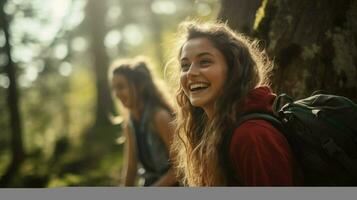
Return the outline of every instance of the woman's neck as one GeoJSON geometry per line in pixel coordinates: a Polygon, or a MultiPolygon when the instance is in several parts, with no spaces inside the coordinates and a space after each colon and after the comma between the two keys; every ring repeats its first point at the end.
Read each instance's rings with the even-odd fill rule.
{"type": "Polygon", "coordinates": [[[209,107],[207,108],[208,107],[204,108],[203,109],[207,116],[208,120],[210,120],[211,121],[213,117],[214,113],[213,112],[213,108],[209,107]]]}

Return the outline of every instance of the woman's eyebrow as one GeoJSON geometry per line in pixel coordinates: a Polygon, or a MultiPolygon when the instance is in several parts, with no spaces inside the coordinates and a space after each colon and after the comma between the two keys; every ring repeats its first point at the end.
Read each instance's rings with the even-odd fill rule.
{"type": "Polygon", "coordinates": [[[212,54],[208,52],[203,52],[199,54],[198,53],[197,57],[202,57],[207,55],[212,56],[212,54]]]}
{"type": "MultiPolygon", "coordinates": [[[[201,53],[200,53],[194,57],[202,57],[208,55],[208,56],[212,56],[214,55],[208,52],[203,52],[201,53]]],[[[185,61],[190,60],[186,57],[184,57],[179,60],[181,61],[185,61]]]]}

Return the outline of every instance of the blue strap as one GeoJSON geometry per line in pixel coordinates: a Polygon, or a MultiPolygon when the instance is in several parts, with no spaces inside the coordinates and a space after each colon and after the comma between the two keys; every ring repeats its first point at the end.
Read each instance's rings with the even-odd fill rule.
{"type": "MultiPolygon", "coordinates": [[[[150,113],[149,110],[148,106],[145,106],[144,111],[139,122],[140,123],[133,123],[134,127],[134,131],[136,136],[136,140],[138,152],[138,155],[140,159],[141,163],[147,172],[148,171],[155,172],[155,164],[154,166],[152,155],[149,153],[151,152],[149,148],[150,148],[147,142],[148,138],[148,118],[150,113]]],[[[132,121],[134,121],[133,118],[132,121]]]]}

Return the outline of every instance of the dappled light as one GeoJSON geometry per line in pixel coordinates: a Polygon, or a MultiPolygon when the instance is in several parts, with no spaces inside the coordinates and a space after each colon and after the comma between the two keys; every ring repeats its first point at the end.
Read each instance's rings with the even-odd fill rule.
{"type": "MultiPolygon", "coordinates": [[[[274,62],[271,87],[278,93],[285,92],[294,97],[306,97],[316,90],[325,90],[357,100],[356,35],[356,2],[343,6],[337,4],[329,5],[320,0],[318,4],[311,3],[313,13],[308,6],[303,9],[291,0],[285,5],[275,4],[271,1],[196,0],[7,0],[2,0],[0,4],[0,180],[0,187],[40,187],[87,186],[119,186],[124,179],[121,171],[125,165],[123,160],[124,146],[128,141],[124,133],[130,117],[113,88],[110,70],[113,61],[140,56],[146,57],[150,64],[150,70],[158,79],[154,84],[169,91],[165,97],[169,103],[175,104],[180,70],[177,61],[178,24],[189,19],[207,22],[222,21],[235,31],[243,33],[252,38],[260,40],[259,47],[265,48],[265,52],[274,62]],[[338,7],[338,14],[331,6],[338,7]]],[[[308,0],[303,0],[302,5],[310,5],[308,0]]],[[[139,177],[134,184],[140,185],[139,177]]]]}
{"type": "Polygon", "coordinates": [[[169,15],[177,13],[176,12],[176,5],[174,1],[155,1],[151,4],[151,8],[154,13],[159,14],[169,15]]]}
{"type": "Polygon", "coordinates": [[[109,89],[109,83],[106,78],[108,66],[114,59],[143,55],[148,57],[153,61],[155,69],[162,78],[164,64],[167,58],[162,55],[169,55],[173,46],[163,45],[166,35],[173,39],[177,24],[187,17],[211,16],[217,2],[212,0],[199,3],[187,0],[180,1],[168,0],[135,0],[116,1],[110,0],[100,1],[101,8],[93,12],[89,7],[97,1],[87,0],[63,0],[43,1],[8,0],[1,4],[1,10],[6,16],[6,24],[0,23],[0,96],[5,97],[10,90],[10,85],[16,81],[16,91],[19,95],[18,102],[7,102],[6,98],[0,98],[0,127],[1,131],[0,142],[0,178],[6,174],[9,166],[13,161],[10,141],[19,139],[11,136],[14,130],[10,129],[12,111],[8,110],[10,104],[17,105],[19,120],[17,126],[21,127],[20,144],[25,156],[16,173],[10,174],[8,179],[2,180],[1,187],[48,187],[71,186],[112,186],[119,185],[122,165],[122,150],[125,139],[122,134],[122,118],[119,110],[113,108],[103,98],[103,91],[109,89]],[[16,80],[9,78],[6,68],[9,64],[16,69],[16,80]],[[9,36],[4,33],[6,25],[9,36]],[[10,56],[5,48],[10,48],[10,56]],[[98,110],[102,110],[104,117],[100,114],[98,110]],[[95,20],[102,26],[97,27],[95,20]]]}

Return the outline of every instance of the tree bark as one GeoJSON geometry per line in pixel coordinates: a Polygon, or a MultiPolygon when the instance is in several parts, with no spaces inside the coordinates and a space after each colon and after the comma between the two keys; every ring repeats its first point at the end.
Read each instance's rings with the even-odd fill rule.
{"type": "MultiPolygon", "coordinates": [[[[253,30],[253,36],[261,40],[266,47],[269,55],[275,60],[275,65],[272,76],[272,85],[275,91],[279,93],[284,92],[289,94],[296,98],[306,97],[316,90],[323,90],[330,93],[346,96],[356,101],[357,99],[357,13],[357,0],[317,0],[313,1],[307,0],[263,0],[261,4],[262,16],[261,20],[256,19],[257,28],[254,30],[250,22],[248,30],[253,30]]],[[[229,25],[234,29],[239,31],[243,28],[237,25],[239,20],[245,16],[240,17],[238,10],[234,11],[239,1],[227,0],[222,0],[222,6],[221,13],[225,13],[229,25]]],[[[219,19],[223,18],[220,13],[219,19]]]]}
{"type": "MultiPolygon", "coordinates": [[[[154,44],[156,56],[158,60],[158,64],[160,65],[160,69],[164,70],[164,55],[161,43],[162,43],[162,34],[163,30],[162,25],[160,21],[158,16],[150,10],[149,12],[150,14],[149,18],[150,18],[151,25],[152,37],[154,44]]],[[[154,2],[153,0],[149,0],[148,2],[147,0],[147,6],[150,7],[152,6],[150,5],[154,2]]]]}
{"type": "Polygon", "coordinates": [[[5,0],[0,3],[0,26],[3,30],[5,35],[6,40],[4,49],[8,58],[8,63],[5,68],[6,68],[6,72],[9,79],[10,84],[9,84],[7,100],[10,115],[11,137],[11,161],[4,174],[0,180],[0,187],[6,187],[9,183],[18,170],[24,160],[25,156],[23,145],[22,132],[22,128],[21,117],[19,111],[19,100],[17,87],[16,74],[16,68],[14,64],[12,59],[11,52],[9,28],[9,23],[6,15],[3,8],[6,2],[5,0]]]}
{"type": "Polygon", "coordinates": [[[318,0],[314,1],[304,0],[297,1],[289,0],[285,1],[271,0],[267,4],[265,10],[265,15],[258,27],[256,34],[259,38],[266,41],[268,53],[275,58],[276,64],[274,71],[273,82],[275,89],[279,92],[286,92],[296,97],[306,97],[316,90],[323,90],[327,92],[346,96],[357,101],[357,12],[357,0],[343,0],[339,1],[327,0],[318,0]]]}
{"type": "Polygon", "coordinates": [[[114,112],[114,106],[111,97],[107,78],[109,61],[104,44],[104,39],[106,31],[105,22],[106,7],[105,2],[96,0],[89,0],[87,5],[88,23],[90,31],[91,39],[91,50],[93,55],[94,63],[94,70],[96,78],[97,97],[96,116],[96,124],[109,124],[108,114],[114,112]]]}
{"type": "Polygon", "coordinates": [[[218,20],[225,22],[227,22],[229,26],[233,29],[246,34],[248,35],[252,34],[257,9],[260,7],[261,1],[262,0],[221,0],[221,8],[218,15],[218,20]]]}

